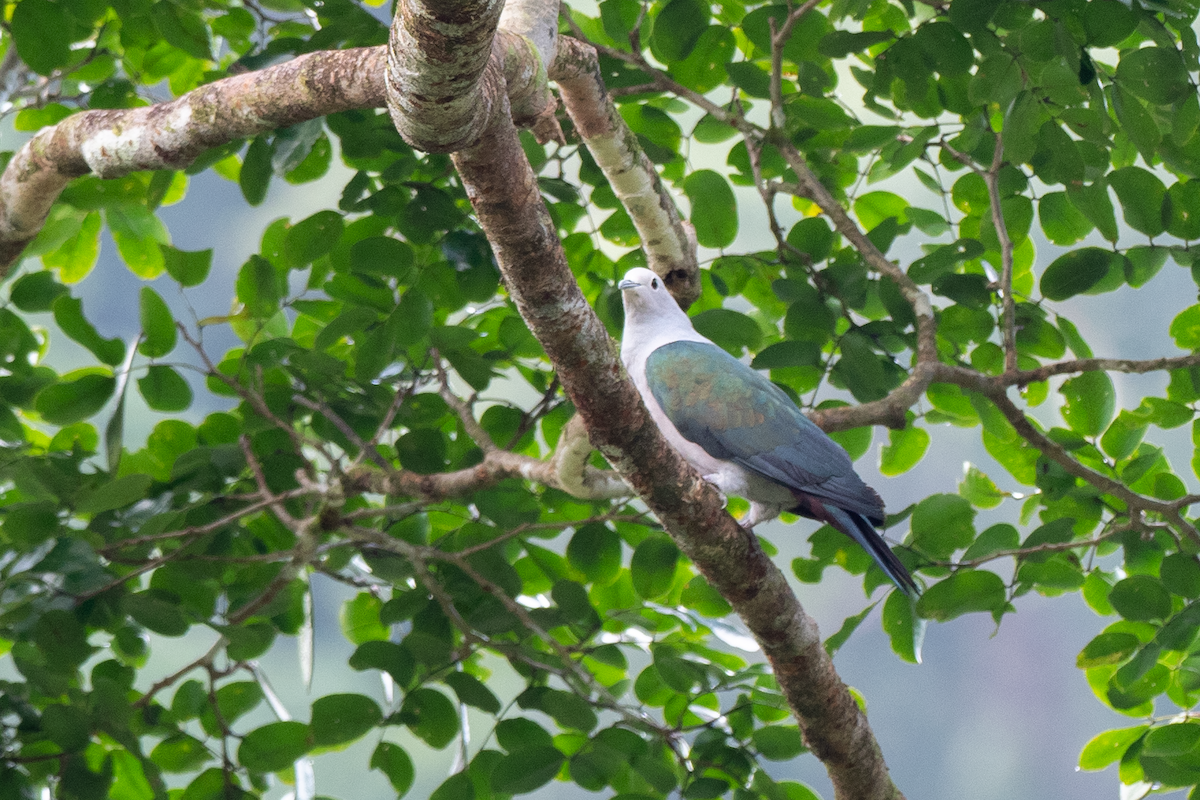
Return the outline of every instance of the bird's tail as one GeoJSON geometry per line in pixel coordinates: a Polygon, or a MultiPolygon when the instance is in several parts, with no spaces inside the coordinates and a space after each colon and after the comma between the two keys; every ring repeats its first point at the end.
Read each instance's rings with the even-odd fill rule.
{"type": "Polygon", "coordinates": [[[843,533],[850,537],[864,548],[893,583],[910,598],[917,598],[920,589],[908,571],[891,550],[870,522],[860,514],[846,511],[826,503],[821,503],[826,514],[824,520],[843,533]]]}

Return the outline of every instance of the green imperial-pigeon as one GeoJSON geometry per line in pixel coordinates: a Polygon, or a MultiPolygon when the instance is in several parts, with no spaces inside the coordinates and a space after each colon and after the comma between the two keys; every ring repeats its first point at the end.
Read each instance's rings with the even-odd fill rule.
{"type": "Polygon", "coordinates": [[[750,511],[741,524],[747,529],[787,511],[829,524],[862,546],[885,573],[909,597],[919,593],[915,581],[873,527],[884,522],[883,500],[857,476],[847,453],[807,418],[781,389],[697,332],[656,274],[646,268],[634,268],[620,282],[625,312],[621,358],[652,416],[666,438],[703,477],[725,494],[742,496],[750,502],[750,511]]]}

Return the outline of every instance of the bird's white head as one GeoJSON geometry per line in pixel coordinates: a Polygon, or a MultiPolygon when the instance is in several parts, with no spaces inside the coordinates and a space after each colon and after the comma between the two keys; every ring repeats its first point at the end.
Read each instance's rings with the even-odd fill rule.
{"type": "Polygon", "coordinates": [[[638,353],[644,355],[666,342],[685,340],[708,341],[694,331],[691,321],[669,292],[661,278],[651,270],[639,267],[628,271],[618,285],[622,293],[625,316],[622,344],[622,356],[624,360],[638,353]]]}
{"type": "Polygon", "coordinates": [[[690,320],[667,289],[662,279],[654,272],[646,268],[638,267],[628,271],[617,286],[621,290],[627,330],[631,320],[636,324],[652,324],[657,327],[681,323],[690,328],[690,320]]]}

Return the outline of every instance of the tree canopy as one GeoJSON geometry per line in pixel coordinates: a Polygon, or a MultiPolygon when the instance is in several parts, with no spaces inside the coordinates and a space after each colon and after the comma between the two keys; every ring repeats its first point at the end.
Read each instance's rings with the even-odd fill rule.
{"type": "Polygon", "coordinates": [[[765,762],[818,757],[840,798],[900,798],[858,698],[841,683],[829,658],[876,609],[898,659],[918,661],[924,628],[976,612],[1002,624],[1021,596],[1080,594],[1097,615],[1095,636],[1077,657],[1082,681],[1127,724],[1080,743],[1082,769],[1115,768],[1127,797],[1200,784],[1200,533],[1194,513],[1200,464],[1168,461],[1167,438],[1200,440],[1200,303],[1172,295],[1145,325],[1167,330],[1177,349],[1148,359],[1092,351],[1066,300],[1151,286],[1163,270],[1200,272],[1200,120],[1197,3],[1138,0],[808,0],[802,4],[691,0],[399,0],[389,9],[342,0],[20,0],[6,4],[0,39],[3,108],[29,140],[0,163],[0,657],[0,797],[128,800],[257,798],[280,780],[312,799],[322,754],[368,740],[368,761],[403,796],[428,768],[420,753],[455,748],[459,758],[434,800],[502,799],[565,781],[605,796],[806,800],[813,790],[772,776],[765,762]],[[880,471],[907,473],[948,425],[976,431],[992,462],[888,515],[888,535],[925,591],[911,604],[851,541],[825,526],[812,533],[810,555],[779,566],[659,435],[614,355],[622,317],[618,280],[632,266],[653,268],[705,336],[767,374],[858,460],[881,426],[880,471]],[[158,215],[206,171],[236,183],[248,207],[326,176],[334,168],[348,177],[322,211],[272,222],[231,282],[214,273],[212,249],[181,250],[158,215]],[[280,702],[259,659],[279,641],[293,641],[307,675],[313,658],[312,580],[352,587],[340,614],[351,669],[381,676],[379,693],[326,693],[301,710],[280,702]],[[143,287],[125,302],[141,333],[129,341],[104,335],[77,287],[97,263],[103,232],[143,287]],[[833,568],[861,576],[869,605],[823,639],[778,567],[811,584],[833,568]],[[1158,374],[1160,388],[1119,404],[1113,374],[1158,374]],[[88,363],[57,367],[46,359],[51,340],[76,342],[88,363]],[[195,659],[164,670],[162,656],[180,638],[203,643],[195,659]],[[199,318],[187,304],[202,293],[231,300],[229,313],[199,318]],[[146,441],[125,435],[141,402],[156,415],[146,441]],[[747,628],[767,661],[727,646],[747,628]]]}

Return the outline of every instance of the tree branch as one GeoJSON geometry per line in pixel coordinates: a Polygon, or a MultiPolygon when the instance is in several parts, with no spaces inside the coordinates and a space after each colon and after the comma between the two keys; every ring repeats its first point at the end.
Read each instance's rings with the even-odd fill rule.
{"type": "Polygon", "coordinates": [[[660,276],[682,308],[686,308],[699,297],[701,289],[694,237],[688,233],[671,196],[666,190],[656,169],[617,110],[603,83],[595,48],[574,39],[564,38],[559,43],[558,57],[550,70],[550,78],[556,81],[565,107],[582,139],[629,215],[639,235],[650,268],[660,276]]]}
{"type": "Polygon", "coordinates": [[[39,132],[16,153],[0,177],[0,277],[7,272],[29,242],[38,234],[53,203],[71,179],[90,173],[113,179],[139,170],[182,169],[207,149],[239,139],[340,111],[381,106],[384,102],[383,82],[384,48],[378,47],[307,54],[264,70],[226,78],[193,90],[171,102],[141,108],[85,111],[39,132]]]}
{"type": "MultiPolygon", "coordinates": [[[[865,717],[833,669],[814,622],[804,613],[782,574],[723,508],[719,496],[666,443],[619,364],[606,331],[582,295],[572,275],[511,121],[500,113],[474,147],[454,153],[453,160],[495,254],[511,297],[559,372],[559,377],[586,425],[592,441],[640,495],[704,575],[731,603],[760,641],[812,749],[828,767],[839,798],[893,798],[898,796],[865,717]]],[[[392,28],[404,27],[408,12],[402,1],[392,28]]],[[[454,4],[446,2],[443,14],[453,14],[454,4]]],[[[403,102],[392,113],[403,113],[403,102]]]]}

